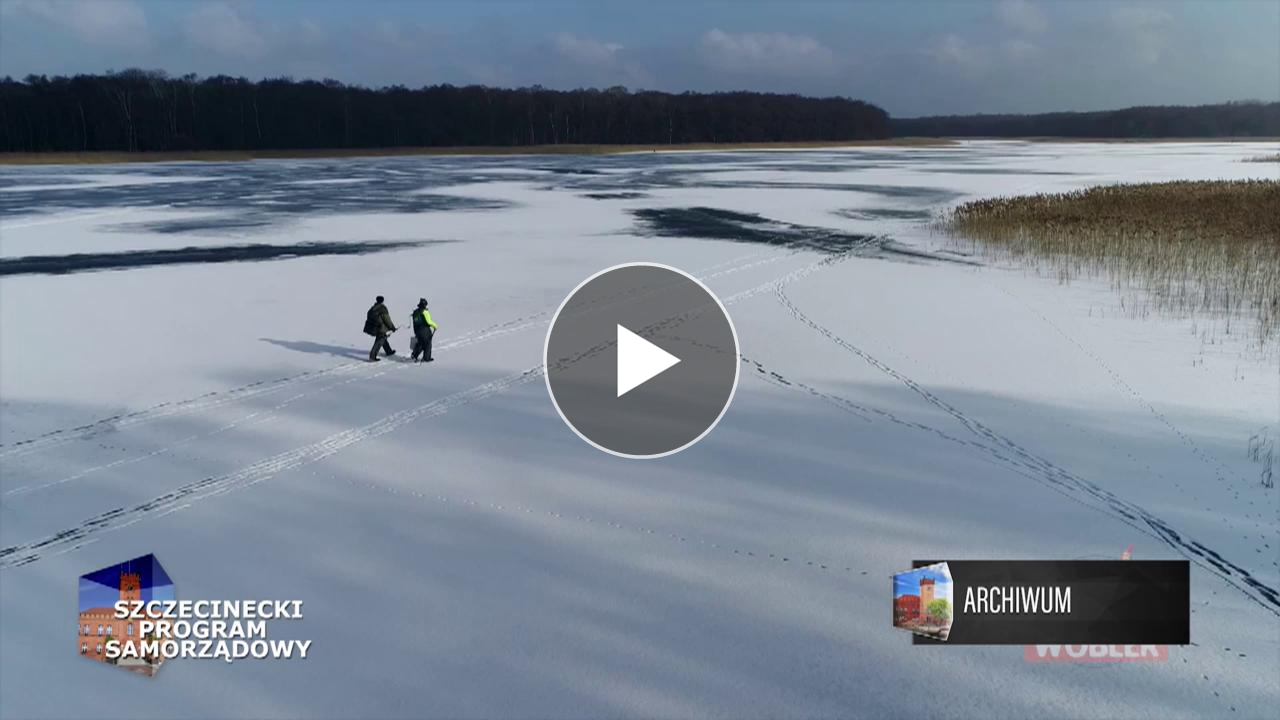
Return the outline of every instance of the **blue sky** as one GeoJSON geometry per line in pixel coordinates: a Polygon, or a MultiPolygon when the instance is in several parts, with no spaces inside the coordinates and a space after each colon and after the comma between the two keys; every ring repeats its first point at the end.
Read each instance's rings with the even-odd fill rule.
{"type": "Polygon", "coordinates": [[[856,97],[876,103],[895,115],[1100,109],[1143,104],[1196,104],[1238,99],[1280,100],[1280,3],[1275,0],[952,0],[751,2],[747,0],[622,1],[431,0],[0,0],[0,75],[65,74],[137,67],[184,73],[327,78],[369,85],[481,84],[564,88],[614,85],[671,91],[747,89],[856,97]]]}
{"type": "Polygon", "coordinates": [[[926,578],[933,578],[936,582],[935,598],[950,598],[951,588],[951,579],[942,573],[934,570],[921,568],[916,570],[894,576],[894,598],[907,594],[914,595],[919,595],[919,580],[926,578]]]}
{"type": "Polygon", "coordinates": [[[80,577],[78,589],[80,611],[102,607],[111,608],[119,599],[119,577],[121,572],[138,573],[141,577],[141,599],[145,602],[155,599],[160,600],[174,599],[174,591],[171,579],[153,555],[147,555],[93,572],[80,577]]]}

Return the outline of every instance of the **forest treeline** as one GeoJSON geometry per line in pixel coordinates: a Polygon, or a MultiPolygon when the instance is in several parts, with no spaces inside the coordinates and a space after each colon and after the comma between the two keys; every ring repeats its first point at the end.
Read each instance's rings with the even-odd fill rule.
{"type": "Polygon", "coordinates": [[[869,103],[842,98],[818,98],[750,92],[687,93],[633,92],[621,87],[559,91],[536,87],[516,89],[441,85],[412,89],[400,86],[373,89],[331,81],[268,79],[257,82],[231,77],[171,77],[156,71],[129,70],[112,74],[0,79],[0,152],[152,151],[551,145],[558,144],[651,144],[834,141],[888,138],[888,113],[869,103]]]}
{"type": "Polygon", "coordinates": [[[1093,138],[1247,137],[1280,137],[1280,104],[1247,101],[1203,106],[1147,106],[1095,112],[1064,112],[1023,115],[984,115],[896,118],[891,121],[893,136],[934,137],[1068,137],[1093,138]]]}
{"type": "Polygon", "coordinates": [[[399,85],[375,89],[329,81],[270,79],[255,82],[235,77],[168,76],[162,71],[131,70],[104,74],[0,79],[0,152],[229,151],[555,145],[658,145],[722,143],[845,141],[902,137],[1052,137],[1118,138],[1280,136],[1280,103],[1244,102],[1192,107],[1137,107],[1105,112],[955,116],[891,119],[883,109],[865,102],[839,97],[819,98],[754,92],[670,93],[613,88],[558,91],[537,86],[517,89],[440,85],[411,89],[399,85]]]}

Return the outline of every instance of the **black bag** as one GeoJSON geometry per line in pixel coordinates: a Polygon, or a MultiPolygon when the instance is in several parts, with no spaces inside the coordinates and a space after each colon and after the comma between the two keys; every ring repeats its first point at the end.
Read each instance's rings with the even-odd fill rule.
{"type": "Polygon", "coordinates": [[[377,336],[382,326],[381,319],[381,309],[375,304],[367,313],[366,320],[363,331],[366,335],[377,336]]]}

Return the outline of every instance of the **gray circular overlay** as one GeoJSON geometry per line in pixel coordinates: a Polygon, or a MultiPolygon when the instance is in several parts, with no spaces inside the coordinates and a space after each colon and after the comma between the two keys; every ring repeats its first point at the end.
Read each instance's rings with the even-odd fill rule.
{"type": "Polygon", "coordinates": [[[739,348],[735,330],[724,306],[706,287],[687,273],[665,265],[635,263],[608,268],[583,282],[565,299],[549,327],[544,353],[547,386],[553,403],[566,424],[588,443],[614,455],[636,459],[663,457],[688,447],[708,433],[726,412],[738,384],[739,348]],[[680,360],[676,364],[618,396],[618,347],[619,325],[680,360]]]}

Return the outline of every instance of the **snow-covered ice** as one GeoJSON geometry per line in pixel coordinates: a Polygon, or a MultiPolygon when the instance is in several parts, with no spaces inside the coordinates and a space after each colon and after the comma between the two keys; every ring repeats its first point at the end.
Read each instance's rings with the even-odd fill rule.
{"type": "Polygon", "coordinates": [[[974,142],[942,147],[564,157],[426,157],[104,167],[0,168],[0,258],[162,250],[272,244],[448,241],[385,252],[2,277],[0,291],[0,716],[7,717],[532,717],[1268,717],[1280,692],[1280,503],[1245,452],[1252,434],[1280,435],[1278,358],[1229,335],[1207,347],[1188,319],[1131,317],[1105,282],[1053,280],[948,255],[927,218],[965,198],[1161,179],[1276,177],[1275,166],[1239,160],[1276,151],[1262,143],[1081,144],[974,142]],[[690,449],[657,461],[626,461],[589,447],[558,419],[539,374],[546,325],[565,294],[598,269],[633,260],[674,265],[700,278],[728,305],[742,345],[742,378],[732,406],[714,431],[690,449]],[[1192,646],[1172,648],[1168,663],[1108,665],[1027,664],[1018,647],[917,647],[890,626],[889,576],[919,558],[1115,558],[1132,543],[1135,557],[1192,560],[1192,646]],[[171,661],[151,680],[76,658],[70,636],[78,575],[154,551],[184,598],[302,598],[307,618],[272,633],[315,640],[306,661],[171,661]],[[660,232],[634,211],[687,208],[757,214],[789,232],[878,239],[839,256],[814,245],[736,242],[697,228],[660,232]],[[365,362],[364,313],[375,294],[385,294],[398,324],[424,295],[441,327],[433,366],[365,362]]]}

